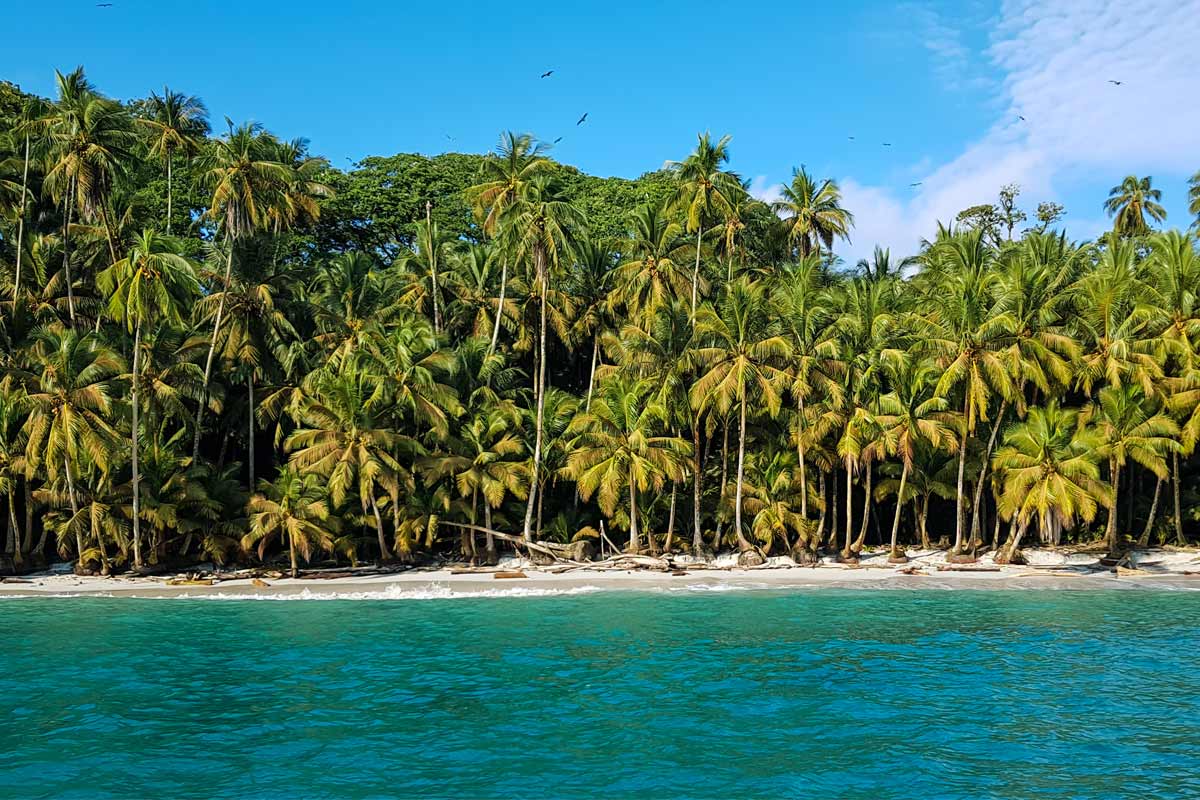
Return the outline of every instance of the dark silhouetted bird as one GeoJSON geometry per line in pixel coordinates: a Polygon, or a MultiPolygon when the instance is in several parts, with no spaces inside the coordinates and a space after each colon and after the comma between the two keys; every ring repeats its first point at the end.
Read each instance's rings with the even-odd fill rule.
{"type": "Polygon", "coordinates": [[[113,6],[113,3],[98,3],[95,7],[102,8],[108,8],[113,6]]]}
{"type": "Polygon", "coordinates": [[[1018,115],[1019,120],[1024,122],[1025,120],[1026,122],[1026,118],[1023,116],[1018,115]]]}
{"type": "Polygon", "coordinates": [[[914,187],[921,186],[923,182],[913,182],[915,183],[910,183],[910,187],[914,187]]]}
{"type": "Polygon", "coordinates": [[[854,141],[856,137],[852,136],[848,136],[848,138],[850,141],[854,141]]]}
{"type": "Polygon", "coordinates": [[[553,142],[553,144],[557,144],[557,143],[561,142],[564,137],[561,136],[556,138],[553,142]]]}
{"type": "Polygon", "coordinates": [[[586,111],[579,119],[576,124],[578,126],[582,124],[586,121],[588,117],[588,113],[586,111]]]}
{"type": "Polygon", "coordinates": [[[551,76],[554,72],[554,70],[548,70],[541,75],[540,78],[544,79],[551,76]]]}
{"type": "Polygon", "coordinates": [[[883,146],[888,147],[892,146],[891,143],[887,142],[883,142],[882,145],[883,146]]]}
{"type": "Polygon", "coordinates": [[[1119,86],[1122,84],[1122,81],[1118,81],[1109,79],[1108,82],[1114,85],[1119,86]]]}

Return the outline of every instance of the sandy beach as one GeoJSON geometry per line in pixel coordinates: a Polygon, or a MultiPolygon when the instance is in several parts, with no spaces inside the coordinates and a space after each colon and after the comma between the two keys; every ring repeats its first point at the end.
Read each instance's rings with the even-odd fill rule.
{"type": "Polygon", "coordinates": [[[461,568],[417,569],[402,572],[331,577],[273,578],[231,577],[178,584],[179,576],[143,577],[82,577],[69,574],[41,574],[5,579],[0,585],[0,597],[103,597],[265,599],[422,599],[501,596],[540,596],[616,590],[693,592],[838,588],[843,589],[1107,589],[1150,587],[1200,590],[1200,552],[1193,550],[1145,550],[1132,552],[1129,566],[1118,570],[1100,566],[1097,554],[1047,550],[1028,550],[1026,565],[994,565],[987,554],[973,565],[946,565],[943,552],[911,551],[908,565],[888,565],[885,551],[864,555],[858,567],[826,562],[814,567],[793,566],[788,559],[775,559],[760,568],[742,569],[730,566],[731,556],[667,572],[647,569],[539,568],[517,559],[508,559],[495,571],[465,571],[461,568]],[[516,571],[523,577],[506,577],[516,571]]]}

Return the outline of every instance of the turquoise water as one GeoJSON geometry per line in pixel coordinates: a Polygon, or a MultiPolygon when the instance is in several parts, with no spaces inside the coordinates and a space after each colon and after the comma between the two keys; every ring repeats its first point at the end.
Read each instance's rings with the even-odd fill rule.
{"type": "Polygon", "coordinates": [[[184,600],[41,599],[0,601],[0,797],[171,797],[674,798],[1080,798],[1200,797],[1200,593],[1143,591],[825,591],[649,594],[614,592],[565,597],[299,602],[184,600]]]}

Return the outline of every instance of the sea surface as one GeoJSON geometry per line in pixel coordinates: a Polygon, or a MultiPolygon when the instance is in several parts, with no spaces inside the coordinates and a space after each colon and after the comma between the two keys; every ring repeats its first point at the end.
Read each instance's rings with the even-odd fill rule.
{"type": "Polygon", "coordinates": [[[300,601],[169,599],[10,599],[0,601],[0,798],[722,798],[1200,798],[1200,591],[826,591],[609,591],[558,596],[300,601]]]}

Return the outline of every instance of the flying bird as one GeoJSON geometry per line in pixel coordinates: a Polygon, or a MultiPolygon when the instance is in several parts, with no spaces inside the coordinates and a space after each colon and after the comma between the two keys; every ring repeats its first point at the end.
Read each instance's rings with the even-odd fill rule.
{"type": "Polygon", "coordinates": [[[579,119],[576,124],[578,126],[582,124],[586,121],[588,117],[588,113],[586,111],[579,119]]]}
{"type": "Polygon", "coordinates": [[[551,76],[554,72],[554,70],[549,70],[541,74],[540,78],[544,79],[551,76]]]}
{"type": "Polygon", "coordinates": [[[910,183],[910,187],[914,187],[921,186],[923,182],[913,182],[915,183],[910,183]]]}
{"type": "Polygon", "coordinates": [[[856,140],[855,139],[855,137],[853,136],[848,136],[848,139],[852,141],[856,140]]]}
{"type": "Polygon", "coordinates": [[[113,3],[98,3],[97,2],[96,7],[101,8],[108,8],[113,6],[113,3]]]}
{"type": "Polygon", "coordinates": [[[1122,81],[1118,81],[1109,79],[1111,80],[1106,81],[1114,85],[1119,86],[1122,84],[1122,81]]]}
{"type": "Polygon", "coordinates": [[[455,141],[454,137],[447,133],[445,133],[445,138],[450,141],[455,141]]]}
{"type": "Polygon", "coordinates": [[[883,142],[882,145],[883,146],[888,147],[892,146],[891,143],[887,142],[883,142]]]}
{"type": "Polygon", "coordinates": [[[1026,122],[1026,118],[1023,116],[1018,115],[1019,120],[1024,122],[1025,120],[1026,122]]]}
{"type": "Polygon", "coordinates": [[[557,144],[557,143],[561,142],[564,137],[561,136],[556,138],[553,142],[553,144],[557,144]]]}

